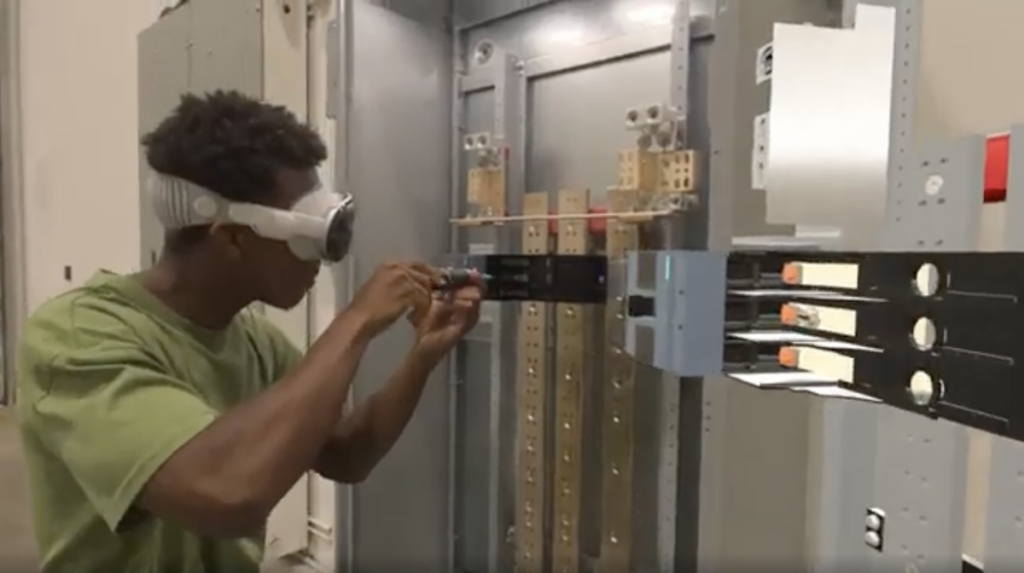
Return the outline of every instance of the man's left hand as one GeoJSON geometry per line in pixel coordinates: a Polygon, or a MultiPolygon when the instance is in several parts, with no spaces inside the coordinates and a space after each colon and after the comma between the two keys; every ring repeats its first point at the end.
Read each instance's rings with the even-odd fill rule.
{"type": "Polygon", "coordinates": [[[439,359],[448,353],[479,320],[481,302],[483,294],[481,286],[471,285],[452,292],[442,293],[434,300],[429,310],[421,317],[412,318],[417,331],[416,351],[431,359],[439,359]]]}

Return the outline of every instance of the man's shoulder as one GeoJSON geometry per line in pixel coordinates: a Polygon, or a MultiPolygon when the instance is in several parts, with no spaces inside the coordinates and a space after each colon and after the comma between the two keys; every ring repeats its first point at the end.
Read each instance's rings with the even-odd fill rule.
{"type": "Polygon", "coordinates": [[[144,312],[114,291],[105,288],[94,281],[76,287],[45,302],[32,313],[22,328],[22,344],[44,343],[52,348],[88,341],[90,336],[99,335],[108,339],[129,333],[140,318],[144,317],[144,312]]]}
{"type": "Polygon", "coordinates": [[[21,329],[17,357],[17,378],[22,401],[29,404],[43,394],[55,377],[61,375],[67,363],[99,365],[120,361],[137,362],[143,351],[138,327],[145,319],[144,311],[134,307],[126,300],[90,281],[53,298],[40,305],[27,320],[21,329]]]}

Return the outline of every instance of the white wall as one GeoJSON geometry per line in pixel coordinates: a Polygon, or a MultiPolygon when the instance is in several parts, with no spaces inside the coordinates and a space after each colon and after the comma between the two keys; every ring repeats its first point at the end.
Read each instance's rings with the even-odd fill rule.
{"type": "Polygon", "coordinates": [[[149,3],[127,0],[100,0],[92,2],[70,2],[66,0],[22,0],[20,8],[20,52],[22,123],[22,172],[26,299],[29,310],[70,286],[63,275],[66,264],[72,268],[71,284],[80,284],[99,268],[123,271],[133,270],[139,262],[139,221],[136,35],[154,19],[153,8],[149,3]]]}

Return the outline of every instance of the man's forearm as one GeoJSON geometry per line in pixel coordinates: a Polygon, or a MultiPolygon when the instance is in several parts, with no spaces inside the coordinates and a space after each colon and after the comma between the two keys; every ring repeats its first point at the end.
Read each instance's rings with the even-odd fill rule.
{"type": "Polygon", "coordinates": [[[329,442],[343,406],[349,385],[355,374],[369,339],[359,321],[343,315],[338,317],[297,366],[283,379],[258,395],[230,409],[178,450],[150,480],[139,501],[140,507],[181,524],[190,530],[212,537],[246,535],[252,525],[260,523],[314,461],[325,444],[329,442]]]}
{"type": "Polygon", "coordinates": [[[443,357],[428,356],[413,350],[406,357],[384,386],[355,407],[352,413],[344,417],[337,427],[333,436],[321,453],[315,468],[317,472],[331,480],[346,483],[357,483],[364,480],[393,446],[403,432],[418,404],[429,375],[443,357]]]}

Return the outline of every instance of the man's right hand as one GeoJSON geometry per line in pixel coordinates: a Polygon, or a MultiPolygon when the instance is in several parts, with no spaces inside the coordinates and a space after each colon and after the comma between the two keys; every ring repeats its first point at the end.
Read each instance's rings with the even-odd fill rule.
{"type": "Polygon", "coordinates": [[[424,263],[386,263],[376,268],[372,276],[356,293],[345,313],[353,312],[363,319],[371,336],[375,336],[387,328],[405,314],[410,313],[414,323],[429,310],[433,295],[433,288],[439,281],[436,270],[424,263]]]}

